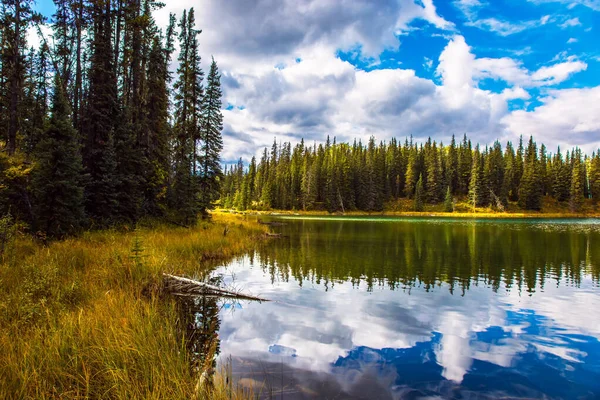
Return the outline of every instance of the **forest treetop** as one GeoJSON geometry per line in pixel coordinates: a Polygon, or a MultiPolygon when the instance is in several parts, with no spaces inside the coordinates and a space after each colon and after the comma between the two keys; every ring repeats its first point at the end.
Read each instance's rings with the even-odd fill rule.
{"type": "Polygon", "coordinates": [[[208,62],[208,75],[203,71],[194,9],[185,10],[179,18],[172,14],[166,30],[158,29],[152,12],[163,5],[149,0],[55,0],[51,39],[43,36],[39,49],[29,48],[26,38],[27,29],[42,23],[40,16],[33,11],[33,0],[7,0],[0,10],[0,183],[0,214],[10,214],[44,236],[60,237],[76,232],[86,226],[105,226],[123,222],[134,222],[144,216],[165,218],[180,224],[191,224],[211,207],[219,192],[218,183],[221,175],[220,156],[223,147],[220,74],[215,59],[208,62]],[[180,43],[176,74],[169,71],[176,42],[180,43]]]}

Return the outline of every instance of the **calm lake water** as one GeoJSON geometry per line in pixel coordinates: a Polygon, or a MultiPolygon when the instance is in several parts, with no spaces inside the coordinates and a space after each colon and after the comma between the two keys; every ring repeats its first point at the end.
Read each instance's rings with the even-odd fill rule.
{"type": "Polygon", "coordinates": [[[408,399],[429,398],[544,398],[585,399],[600,398],[600,220],[482,220],[363,218],[281,218],[274,220],[285,224],[271,229],[286,235],[215,271],[229,285],[273,301],[265,303],[218,303],[218,336],[220,340],[220,363],[230,360],[235,377],[242,383],[262,386],[261,397],[291,399],[314,398],[408,399]]]}

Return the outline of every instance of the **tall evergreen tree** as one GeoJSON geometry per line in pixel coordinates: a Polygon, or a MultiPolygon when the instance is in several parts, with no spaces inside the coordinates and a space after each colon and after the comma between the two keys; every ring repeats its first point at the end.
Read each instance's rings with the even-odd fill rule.
{"type": "Polygon", "coordinates": [[[582,176],[582,171],[583,167],[581,157],[581,153],[579,149],[572,152],[572,174],[570,191],[570,195],[569,206],[572,212],[580,212],[583,203],[584,195],[584,180],[582,176]]]}
{"type": "Polygon", "coordinates": [[[519,188],[519,204],[521,208],[528,210],[541,210],[542,204],[542,187],[540,183],[540,169],[536,145],[531,136],[526,151],[523,166],[523,172],[519,188]]]}
{"type": "Polygon", "coordinates": [[[207,80],[207,86],[204,100],[202,104],[201,121],[201,135],[202,141],[201,156],[199,161],[201,166],[201,186],[202,194],[201,211],[204,212],[212,207],[212,202],[218,198],[218,182],[222,174],[220,163],[220,154],[223,148],[223,142],[221,132],[223,128],[223,118],[221,110],[222,100],[222,96],[220,80],[217,64],[213,58],[207,80]]]}
{"type": "Polygon", "coordinates": [[[421,174],[415,188],[414,199],[414,211],[420,212],[424,211],[424,191],[423,178],[422,174],[421,174]]]}
{"type": "Polygon", "coordinates": [[[203,94],[202,86],[203,74],[199,66],[200,58],[198,52],[197,36],[200,32],[195,27],[194,8],[188,12],[184,11],[180,24],[180,46],[178,78],[174,86],[176,92],[175,99],[174,150],[173,158],[174,164],[174,175],[171,189],[170,202],[171,207],[175,212],[175,217],[187,224],[195,222],[198,212],[202,210],[199,190],[197,146],[200,136],[199,132],[201,117],[200,113],[203,94]]]}
{"type": "Polygon", "coordinates": [[[49,128],[37,146],[35,152],[38,162],[38,166],[33,176],[32,185],[33,189],[36,219],[35,224],[36,228],[50,237],[62,237],[77,232],[84,224],[83,182],[82,177],[83,169],[78,136],[70,117],[70,109],[58,74],[55,79],[53,105],[49,128]]]}
{"type": "Polygon", "coordinates": [[[83,150],[83,158],[84,166],[89,177],[85,195],[87,212],[98,224],[108,224],[116,221],[118,215],[117,188],[119,183],[116,172],[117,164],[114,145],[115,124],[118,113],[117,84],[113,63],[112,32],[111,17],[112,13],[111,0],[103,2],[93,2],[92,7],[93,33],[91,64],[89,75],[89,84],[87,104],[82,124],[86,137],[83,150]]]}

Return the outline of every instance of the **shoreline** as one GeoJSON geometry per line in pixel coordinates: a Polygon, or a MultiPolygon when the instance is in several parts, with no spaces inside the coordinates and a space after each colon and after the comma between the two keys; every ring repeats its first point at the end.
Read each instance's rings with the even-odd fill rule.
{"type": "Polygon", "coordinates": [[[219,209],[212,212],[215,214],[233,214],[249,216],[261,216],[276,217],[280,216],[309,217],[395,217],[418,218],[436,218],[459,219],[596,219],[600,218],[600,213],[596,212],[592,213],[573,213],[539,212],[469,212],[428,212],[394,211],[371,212],[354,211],[343,213],[330,213],[326,211],[307,211],[275,210],[263,211],[251,210],[243,211],[219,209]]]}
{"type": "Polygon", "coordinates": [[[160,223],[143,226],[136,230],[116,229],[89,232],[45,245],[28,236],[20,236],[10,243],[0,260],[0,346],[0,397],[54,397],[59,393],[69,397],[160,398],[199,398],[215,400],[252,398],[252,393],[234,385],[224,369],[215,371],[215,386],[200,385],[199,375],[190,367],[192,358],[186,347],[176,298],[163,290],[163,273],[194,278],[209,273],[215,266],[241,255],[252,249],[267,233],[267,228],[240,216],[222,214],[211,221],[199,221],[195,227],[186,228],[160,223]]]}

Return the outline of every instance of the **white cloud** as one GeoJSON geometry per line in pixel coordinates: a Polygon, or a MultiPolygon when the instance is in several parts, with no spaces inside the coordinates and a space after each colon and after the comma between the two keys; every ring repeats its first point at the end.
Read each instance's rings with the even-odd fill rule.
{"type": "Polygon", "coordinates": [[[543,104],[532,111],[519,110],[505,116],[502,121],[510,132],[514,134],[532,135],[542,138],[555,146],[559,145],[563,148],[568,148],[577,145],[589,152],[596,150],[600,143],[600,114],[597,109],[600,102],[600,86],[595,88],[554,90],[542,99],[543,104]]]}
{"type": "Polygon", "coordinates": [[[432,0],[422,0],[424,5],[424,19],[441,29],[454,29],[454,24],[447,21],[438,15],[435,7],[432,0]]]}
{"type": "Polygon", "coordinates": [[[567,42],[567,44],[577,43],[578,41],[578,39],[574,38],[570,38],[567,42]]]}
{"type": "Polygon", "coordinates": [[[480,0],[454,0],[454,4],[457,8],[461,10],[467,19],[472,20],[476,18],[478,12],[481,8],[485,6],[485,3],[480,0]]]}
{"type": "MultiPolygon", "coordinates": [[[[529,98],[528,88],[553,85],[586,68],[587,64],[565,56],[535,71],[528,70],[517,60],[509,58],[477,58],[461,35],[453,35],[439,57],[436,72],[441,79],[441,85],[420,77],[411,69],[388,69],[365,72],[335,57],[336,50],[360,49],[359,55],[377,65],[380,51],[401,45],[397,34],[410,33],[415,19],[426,21],[436,28],[434,34],[447,35],[457,28],[438,14],[435,6],[439,0],[427,0],[417,4],[414,0],[359,0],[350,3],[310,0],[259,0],[249,3],[244,0],[207,0],[197,11],[197,27],[204,29],[199,38],[204,61],[214,54],[223,75],[224,104],[234,104],[234,109],[224,111],[224,160],[235,160],[241,156],[247,160],[277,136],[277,140],[297,142],[303,136],[308,142],[324,140],[328,134],[344,141],[375,136],[383,141],[395,136],[435,137],[441,139],[466,132],[476,141],[486,143],[513,132],[500,122],[509,115],[507,101],[529,98]],[[482,79],[495,79],[505,81],[509,87],[499,94],[477,88],[482,79]]],[[[553,17],[544,16],[537,20],[513,23],[491,18],[476,22],[481,28],[494,31],[504,36],[549,22],[553,17]]],[[[170,11],[180,13],[190,3],[183,0],[171,0],[157,15],[158,24],[165,26],[170,11]]],[[[453,3],[468,15],[475,16],[486,3],[479,0],[459,0],[453,3]]],[[[425,59],[425,65],[433,67],[432,59],[425,59]]]]}
{"type": "Polygon", "coordinates": [[[433,66],[433,60],[427,57],[424,57],[424,61],[423,65],[426,70],[431,70],[433,66]]]}
{"type": "Polygon", "coordinates": [[[373,134],[381,140],[412,135],[423,138],[430,135],[442,140],[454,133],[468,133],[477,141],[486,143],[515,132],[502,122],[509,113],[507,102],[516,99],[526,100],[530,98],[527,88],[552,85],[562,82],[574,73],[587,67],[586,63],[564,56],[561,61],[532,72],[515,60],[508,58],[476,58],[463,36],[456,35],[446,46],[439,57],[436,73],[441,79],[441,85],[419,77],[411,69],[383,69],[368,71],[359,70],[331,54],[327,46],[315,46],[302,52],[302,61],[284,60],[287,67],[280,69],[270,66],[232,73],[226,78],[237,83],[226,87],[224,103],[246,108],[225,111],[225,145],[224,160],[234,160],[241,156],[248,159],[262,147],[271,143],[275,135],[279,140],[297,142],[303,136],[308,142],[324,140],[327,135],[336,136],[340,140],[366,139],[373,134]],[[512,86],[499,93],[478,89],[478,81],[487,78],[503,80],[512,86]]]}
{"type": "Polygon", "coordinates": [[[484,30],[490,31],[502,36],[509,36],[523,31],[528,29],[537,27],[546,24],[548,21],[548,16],[544,16],[539,20],[535,20],[515,22],[493,18],[474,19],[466,24],[484,30]]]}
{"type": "Polygon", "coordinates": [[[570,75],[587,69],[587,65],[585,62],[577,61],[568,61],[541,68],[534,73],[532,75],[533,80],[543,85],[554,85],[562,82],[568,79],[570,75]]]}
{"type": "Polygon", "coordinates": [[[574,18],[568,19],[564,22],[559,25],[561,28],[565,28],[579,26],[581,25],[580,19],[576,17],[574,18]]]}
{"type": "Polygon", "coordinates": [[[584,6],[596,11],[600,11],[600,0],[528,0],[531,2],[539,4],[544,3],[560,3],[567,4],[568,8],[572,8],[578,5],[584,6]]]}
{"type": "Polygon", "coordinates": [[[444,86],[455,87],[472,86],[476,81],[488,78],[502,80],[511,85],[517,85],[525,87],[531,87],[553,85],[563,82],[573,74],[587,69],[587,64],[565,54],[557,59],[567,60],[549,66],[545,66],[534,72],[530,72],[519,62],[509,57],[495,58],[477,58],[472,54],[471,49],[466,43],[464,37],[456,35],[449,43],[441,54],[438,72],[442,77],[444,86]]]}

